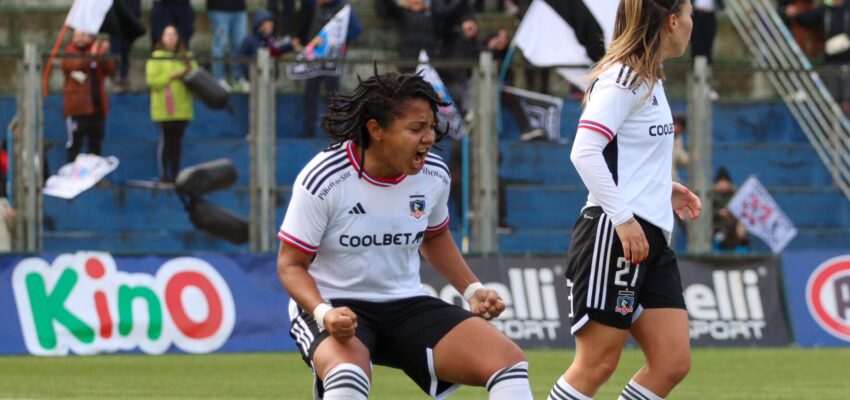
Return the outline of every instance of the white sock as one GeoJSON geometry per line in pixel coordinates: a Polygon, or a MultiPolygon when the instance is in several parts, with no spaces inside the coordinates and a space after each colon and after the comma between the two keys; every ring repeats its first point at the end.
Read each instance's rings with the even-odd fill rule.
{"type": "Polygon", "coordinates": [[[349,363],[342,363],[333,368],[325,377],[323,384],[325,390],[323,400],[367,400],[370,388],[370,382],[365,372],[359,366],[349,363]]]}
{"type": "Polygon", "coordinates": [[[617,400],[664,400],[632,379],[625,387],[617,400]]]}
{"type": "Polygon", "coordinates": [[[592,400],[592,398],[581,393],[572,387],[562,376],[554,385],[549,394],[546,400],[592,400]]]}
{"type": "Polygon", "coordinates": [[[524,361],[500,370],[493,374],[488,380],[486,387],[489,393],[489,400],[529,400],[533,399],[528,377],[528,363],[524,361]]]}

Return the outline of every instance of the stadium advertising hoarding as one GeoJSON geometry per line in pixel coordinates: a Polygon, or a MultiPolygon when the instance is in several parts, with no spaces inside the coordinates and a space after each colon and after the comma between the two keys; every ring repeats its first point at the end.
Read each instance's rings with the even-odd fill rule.
{"type": "MultiPolygon", "coordinates": [[[[781,302],[778,264],[775,259],[762,259],[742,261],[729,261],[680,259],[679,263],[690,321],[692,343],[696,346],[786,346],[791,340],[784,309],[781,302]]],[[[469,263],[482,282],[498,291],[506,303],[506,310],[498,319],[493,321],[494,325],[522,347],[574,347],[574,340],[569,332],[571,307],[564,276],[565,257],[507,257],[470,259],[469,263]]],[[[422,268],[423,283],[432,294],[448,302],[462,305],[462,296],[431,268],[422,268]]]]}
{"type": "MultiPolygon", "coordinates": [[[[288,333],[289,325],[286,309],[289,299],[277,279],[274,254],[230,256],[206,254],[172,257],[148,256],[119,256],[101,252],[79,252],[54,255],[0,257],[0,315],[6,323],[0,325],[0,354],[30,354],[54,356],[126,352],[157,354],[169,352],[192,353],[295,350],[295,345],[288,333]]],[[[734,263],[682,260],[680,265],[691,322],[691,335],[695,345],[716,346],[784,345],[790,341],[781,304],[776,261],[765,260],[734,263]]],[[[483,282],[499,292],[508,308],[493,324],[523,347],[574,347],[574,338],[569,334],[570,294],[564,281],[564,257],[509,257],[501,258],[470,258],[469,263],[483,282]]],[[[433,295],[451,303],[462,304],[462,296],[429,266],[422,269],[424,287],[433,295]]]]}
{"type": "Polygon", "coordinates": [[[168,352],[206,353],[218,351],[259,351],[294,350],[295,346],[287,331],[286,305],[289,299],[276,278],[274,257],[202,255],[171,258],[161,257],[122,257],[100,252],[78,252],[66,254],[0,258],[0,315],[5,323],[0,326],[0,353],[54,356],[125,352],[156,354],[168,352]]]}
{"type": "Polygon", "coordinates": [[[788,306],[796,341],[800,346],[809,347],[832,346],[850,346],[850,252],[846,251],[788,251],[783,256],[784,281],[788,306]]]}
{"type": "Polygon", "coordinates": [[[789,344],[792,340],[788,327],[786,313],[781,298],[780,274],[778,260],[773,258],[743,260],[725,259],[706,260],[684,259],[679,262],[690,323],[692,344],[696,346],[781,346],[789,344]]]}

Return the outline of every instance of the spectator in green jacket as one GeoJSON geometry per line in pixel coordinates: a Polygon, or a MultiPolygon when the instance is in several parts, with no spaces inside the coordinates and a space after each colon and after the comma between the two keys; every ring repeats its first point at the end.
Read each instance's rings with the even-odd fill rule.
{"type": "Polygon", "coordinates": [[[190,71],[198,67],[181,39],[175,26],[169,24],[163,31],[160,41],[155,45],[152,57],[146,63],[146,79],[151,91],[151,113],[153,121],[157,123],[160,136],[158,151],[158,160],[160,171],[160,182],[172,185],[180,168],[181,143],[183,135],[189,122],[193,119],[193,100],[183,81],[184,76],[190,71]]]}

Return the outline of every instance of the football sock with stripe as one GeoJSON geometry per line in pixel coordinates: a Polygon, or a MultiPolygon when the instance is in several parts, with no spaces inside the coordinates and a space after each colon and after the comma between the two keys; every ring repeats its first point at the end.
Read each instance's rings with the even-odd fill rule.
{"type": "Polygon", "coordinates": [[[325,377],[323,384],[325,389],[323,399],[326,400],[367,400],[370,388],[370,382],[365,372],[359,366],[349,363],[342,363],[333,368],[325,377]]]}
{"type": "Polygon", "coordinates": [[[642,386],[632,379],[625,387],[617,400],[665,400],[658,396],[649,390],[642,386]]]}
{"type": "Polygon", "coordinates": [[[592,400],[592,398],[581,393],[572,387],[562,376],[555,384],[551,390],[547,400],[592,400]]]}
{"type": "Polygon", "coordinates": [[[500,370],[493,374],[487,381],[486,388],[489,393],[489,400],[529,400],[533,399],[528,377],[528,363],[523,361],[506,368],[500,370]]]}

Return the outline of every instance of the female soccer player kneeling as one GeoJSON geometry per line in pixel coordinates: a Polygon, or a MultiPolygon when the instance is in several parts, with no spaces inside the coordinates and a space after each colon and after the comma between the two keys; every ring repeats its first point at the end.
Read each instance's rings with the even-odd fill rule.
{"type": "Polygon", "coordinates": [[[437,132],[437,107],[445,105],[429,84],[416,74],[376,75],[360,82],[352,95],[334,95],[322,125],[335,143],[312,159],[297,177],[288,209],[278,236],[282,240],[278,260],[279,277],[290,296],[291,335],[295,338],[302,356],[315,373],[314,397],[321,399],[367,399],[371,384],[372,363],[401,369],[433,398],[445,398],[461,384],[487,387],[490,399],[531,399],[526,358],[519,348],[484,319],[498,316],[506,306],[494,290],[485,288],[472,273],[457,248],[448,227],[449,170],[441,158],[428,152],[444,134],[437,132]],[[419,251],[466,298],[470,311],[428,296],[421,286],[419,251]]]}

